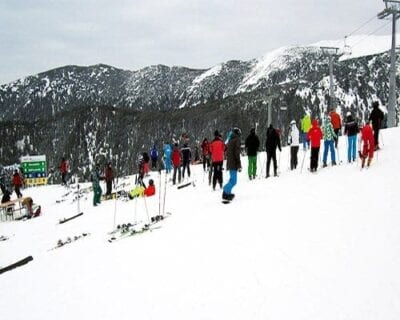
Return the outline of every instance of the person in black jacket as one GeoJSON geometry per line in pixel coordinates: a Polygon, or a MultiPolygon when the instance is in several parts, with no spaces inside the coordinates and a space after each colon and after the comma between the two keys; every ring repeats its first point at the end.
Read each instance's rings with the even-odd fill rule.
{"type": "Polygon", "coordinates": [[[7,190],[7,189],[3,183],[0,183],[0,187],[3,194],[3,196],[1,202],[1,203],[5,203],[10,201],[11,199],[11,192],[7,190]]]}
{"type": "Polygon", "coordinates": [[[384,118],[384,114],[379,108],[379,104],[376,100],[372,105],[373,110],[372,111],[369,118],[369,121],[372,121],[372,125],[374,133],[375,150],[379,150],[379,131],[382,125],[384,118]]]}
{"type": "Polygon", "coordinates": [[[348,136],[348,162],[351,163],[352,161],[356,161],[356,145],[357,135],[359,131],[359,128],[357,123],[350,112],[347,112],[344,130],[344,134],[348,136]]]}
{"type": "Polygon", "coordinates": [[[250,180],[255,179],[257,170],[257,153],[259,149],[260,142],[258,137],[255,132],[255,128],[250,129],[250,133],[247,137],[245,141],[245,147],[247,151],[248,161],[248,175],[250,180]]]}
{"type": "Polygon", "coordinates": [[[227,160],[226,167],[229,172],[229,181],[224,185],[223,190],[222,199],[230,201],[236,196],[232,193],[232,188],[236,185],[237,181],[237,172],[241,170],[241,161],[240,156],[241,140],[240,142],[241,131],[239,128],[235,127],[232,132],[227,147],[227,160]]]}
{"type": "Polygon", "coordinates": [[[181,148],[182,160],[182,178],[184,178],[185,174],[185,169],[187,169],[188,175],[189,178],[191,173],[190,171],[190,167],[191,155],[191,150],[187,143],[184,143],[183,147],[181,148]]]}
{"type": "Polygon", "coordinates": [[[266,141],[267,162],[266,169],[266,178],[267,178],[271,175],[269,175],[271,159],[273,160],[274,170],[274,176],[277,176],[277,165],[276,154],[276,150],[278,147],[280,152],[281,150],[281,146],[280,137],[277,131],[273,126],[271,123],[268,129],[267,128],[266,141]]]}

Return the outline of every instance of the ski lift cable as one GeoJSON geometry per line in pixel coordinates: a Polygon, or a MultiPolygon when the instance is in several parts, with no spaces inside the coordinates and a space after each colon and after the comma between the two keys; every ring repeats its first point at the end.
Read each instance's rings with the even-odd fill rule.
{"type": "Polygon", "coordinates": [[[361,29],[366,25],[376,18],[378,17],[375,15],[373,16],[368,20],[365,22],[359,27],[355,29],[355,30],[345,36],[348,37],[350,36],[361,29]]]}
{"type": "MultiPolygon", "coordinates": [[[[374,15],[365,22],[360,26],[348,34],[344,36],[345,40],[345,47],[346,45],[346,38],[350,36],[355,33],[361,29],[376,18],[378,16],[374,15]]],[[[341,40],[336,40],[337,46],[340,46],[340,43],[343,41],[341,40]]],[[[374,32],[376,32],[375,30],[374,32]]],[[[349,45],[348,47],[350,47],[349,45]]]]}
{"type": "Polygon", "coordinates": [[[352,48],[355,47],[368,38],[372,35],[379,31],[391,23],[393,22],[390,21],[386,23],[373,31],[366,36],[361,39],[351,46],[352,48]]]}

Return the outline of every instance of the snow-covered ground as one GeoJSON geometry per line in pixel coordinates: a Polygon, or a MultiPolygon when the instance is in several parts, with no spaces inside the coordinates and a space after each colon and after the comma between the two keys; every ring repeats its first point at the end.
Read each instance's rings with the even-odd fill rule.
{"type": "MultiPolygon", "coordinates": [[[[23,190],[24,195],[29,195],[43,207],[43,216],[32,220],[0,223],[0,234],[11,238],[0,243],[0,268],[29,255],[35,259],[26,265],[0,275],[0,319],[186,319],[288,319],[323,320],[354,319],[400,319],[400,203],[397,197],[400,189],[399,158],[400,152],[399,129],[382,130],[383,148],[376,156],[370,169],[361,171],[358,164],[346,164],[320,169],[316,175],[307,171],[308,158],[302,171],[288,171],[288,148],[284,148],[280,157],[280,177],[248,181],[246,171],[248,162],[243,158],[244,169],[239,175],[235,201],[227,205],[221,204],[221,191],[211,191],[200,165],[192,168],[197,185],[178,190],[168,183],[165,210],[173,214],[160,223],[161,228],[112,243],[107,242],[116,215],[116,223],[147,219],[144,200],[119,201],[105,201],[93,208],[91,192],[80,204],[83,216],[64,224],[58,224],[59,219],[78,213],[77,202],[71,203],[71,194],[65,202],[55,203],[67,190],[60,186],[47,186],[23,190]],[[50,250],[61,239],[77,235],[88,231],[89,236],[55,250],[50,250]]],[[[146,201],[150,215],[159,213],[159,193],[146,201]]],[[[345,160],[346,139],[340,139],[340,159],[345,160]]],[[[261,153],[258,162],[260,167],[264,162],[265,154],[261,153]]],[[[159,188],[158,173],[151,173],[159,188]]],[[[124,180],[133,184],[133,177],[124,180]]],[[[299,151],[300,166],[303,154],[299,151]]]]}

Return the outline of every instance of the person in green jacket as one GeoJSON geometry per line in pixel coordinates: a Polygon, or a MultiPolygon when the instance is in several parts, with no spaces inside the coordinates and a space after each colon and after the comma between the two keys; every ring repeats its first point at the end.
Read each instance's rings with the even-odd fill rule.
{"type": "Polygon", "coordinates": [[[301,120],[301,129],[303,146],[303,150],[309,149],[310,145],[310,143],[307,137],[308,131],[310,130],[311,126],[311,118],[309,114],[307,112],[304,117],[301,120]]]}
{"type": "Polygon", "coordinates": [[[100,174],[100,165],[98,164],[97,163],[93,170],[91,176],[93,191],[94,194],[93,199],[93,206],[97,206],[101,201],[102,190],[100,186],[100,181],[102,178],[100,174]]]}
{"type": "Polygon", "coordinates": [[[334,144],[335,139],[337,136],[335,133],[332,123],[331,124],[331,119],[329,115],[326,115],[324,119],[322,128],[323,134],[324,144],[323,163],[323,167],[327,167],[327,161],[328,151],[330,151],[331,155],[331,162],[332,166],[336,165],[335,151],[334,144]]]}

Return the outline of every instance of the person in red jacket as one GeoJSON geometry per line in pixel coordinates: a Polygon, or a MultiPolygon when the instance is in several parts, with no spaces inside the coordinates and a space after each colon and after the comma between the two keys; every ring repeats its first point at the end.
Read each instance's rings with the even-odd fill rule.
{"type": "Polygon", "coordinates": [[[19,170],[15,170],[13,175],[12,182],[12,183],[14,186],[17,197],[20,198],[22,197],[22,193],[21,193],[20,189],[22,185],[22,180],[20,175],[18,171],[19,170]]]}
{"type": "Polygon", "coordinates": [[[154,182],[151,178],[149,181],[149,184],[146,188],[145,186],[144,195],[148,197],[150,196],[153,196],[155,193],[156,192],[154,182]]]}
{"type": "Polygon", "coordinates": [[[62,185],[66,185],[67,183],[67,179],[68,168],[68,164],[67,160],[63,157],[62,156],[61,161],[59,168],[61,174],[62,180],[62,185]]]}
{"type": "Polygon", "coordinates": [[[202,153],[203,170],[206,171],[206,166],[208,170],[210,166],[210,145],[207,138],[204,138],[204,139],[201,145],[202,153]]]}
{"type": "Polygon", "coordinates": [[[342,123],[340,115],[336,112],[335,108],[331,108],[331,110],[329,114],[331,121],[336,137],[334,137],[335,147],[337,150],[338,140],[338,139],[342,125],[342,123]]]}
{"type": "Polygon", "coordinates": [[[322,130],[321,129],[318,124],[318,122],[316,119],[312,120],[312,126],[308,132],[307,137],[311,144],[311,150],[310,167],[310,171],[312,172],[316,172],[318,167],[319,153],[320,146],[320,142],[323,136],[322,130]]]}
{"type": "Polygon", "coordinates": [[[112,185],[114,181],[114,173],[111,162],[108,162],[104,173],[106,184],[106,192],[105,197],[108,198],[106,199],[111,198],[112,189],[112,185]]]}
{"type": "Polygon", "coordinates": [[[211,143],[210,148],[212,163],[213,172],[213,176],[212,180],[213,190],[215,190],[217,182],[222,190],[223,182],[223,173],[222,175],[223,163],[224,159],[225,145],[218,130],[217,129],[214,133],[214,138],[212,142],[211,143]]]}
{"type": "Polygon", "coordinates": [[[373,157],[374,153],[375,144],[374,141],[374,136],[373,131],[370,124],[368,122],[361,130],[361,134],[360,138],[363,143],[362,151],[362,153],[360,149],[359,154],[362,161],[362,167],[363,169],[365,165],[365,161],[368,157],[367,166],[369,167],[373,157]]]}
{"type": "Polygon", "coordinates": [[[176,175],[178,171],[178,183],[182,182],[181,181],[181,153],[177,143],[175,143],[174,146],[172,153],[172,157],[173,171],[173,183],[175,186],[176,182],[176,175]]]}

